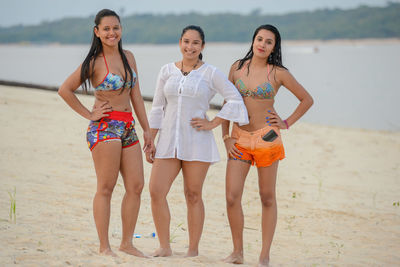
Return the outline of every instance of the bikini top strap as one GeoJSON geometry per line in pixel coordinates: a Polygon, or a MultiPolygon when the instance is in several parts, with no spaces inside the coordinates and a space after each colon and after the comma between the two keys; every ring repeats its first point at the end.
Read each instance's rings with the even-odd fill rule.
{"type": "Polygon", "coordinates": [[[109,72],[109,70],[108,65],[104,54],[103,52],[103,56],[104,60],[107,70],[107,76],[109,72]]]}

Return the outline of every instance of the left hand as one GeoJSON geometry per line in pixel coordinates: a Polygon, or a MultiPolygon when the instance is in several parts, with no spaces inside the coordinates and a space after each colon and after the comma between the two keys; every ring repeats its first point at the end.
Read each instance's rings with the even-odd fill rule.
{"type": "Polygon", "coordinates": [[[153,159],[154,159],[155,151],[156,151],[154,143],[152,138],[151,135],[150,131],[144,131],[143,134],[144,142],[143,151],[147,154],[145,155],[149,154],[150,158],[153,159]]]}
{"type": "Polygon", "coordinates": [[[216,127],[213,122],[206,119],[198,118],[192,118],[191,121],[191,126],[197,130],[197,131],[204,130],[204,131],[211,130],[216,127]]]}
{"type": "Polygon", "coordinates": [[[286,125],[282,119],[281,119],[277,113],[273,111],[269,111],[269,113],[267,117],[266,116],[266,121],[270,126],[279,128],[280,129],[287,129],[286,125]],[[268,121],[270,122],[267,122],[268,121]]]}

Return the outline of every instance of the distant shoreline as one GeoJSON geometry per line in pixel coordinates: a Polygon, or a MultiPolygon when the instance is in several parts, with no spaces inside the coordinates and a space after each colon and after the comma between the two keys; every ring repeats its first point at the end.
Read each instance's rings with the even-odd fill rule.
{"type": "MultiPolygon", "coordinates": [[[[59,87],[55,86],[50,86],[31,83],[27,83],[21,82],[2,80],[0,78],[0,85],[11,86],[13,87],[26,88],[36,89],[48,91],[54,91],[54,92],[58,91],[59,87]]],[[[93,90],[90,90],[86,93],[79,89],[75,91],[75,93],[85,95],[89,95],[93,96],[94,94],[93,90]]],[[[210,109],[219,110],[222,108],[222,105],[210,104],[210,109]]],[[[151,102],[153,101],[153,97],[147,96],[142,96],[143,100],[146,101],[151,102]]]]}
{"type": "MultiPolygon", "coordinates": [[[[367,38],[365,39],[336,39],[324,40],[320,39],[300,40],[282,40],[283,45],[307,45],[330,44],[347,44],[351,45],[358,44],[400,44],[400,38],[367,38]]],[[[49,42],[18,42],[16,43],[0,43],[0,46],[13,46],[17,45],[24,46],[41,46],[45,45],[56,46],[85,46],[90,44],[80,43],[73,44],[69,43],[49,42]]],[[[176,43],[159,44],[157,43],[125,43],[124,46],[129,46],[133,45],[142,46],[142,45],[146,46],[150,45],[161,46],[176,45],[176,43]]],[[[248,42],[207,42],[208,45],[243,44],[250,43],[248,42]]]]}

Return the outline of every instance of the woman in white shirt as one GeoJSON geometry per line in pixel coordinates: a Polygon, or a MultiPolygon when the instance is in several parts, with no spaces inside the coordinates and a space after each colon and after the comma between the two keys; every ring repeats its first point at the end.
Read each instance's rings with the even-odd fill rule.
{"type": "Polygon", "coordinates": [[[170,63],[163,66],[159,74],[151,112],[149,116],[149,121],[153,139],[159,134],[156,153],[146,153],[146,159],[153,164],[150,181],[151,202],[153,217],[160,244],[160,248],[155,251],[154,256],[169,256],[173,254],[170,245],[170,214],[166,197],[174,180],[182,168],[184,183],[184,192],[187,205],[188,215],[189,246],[186,256],[197,256],[199,243],[204,223],[204,207],[202,199],[202,187],[209,165],[219,160],[219,153],[211,130],[226,120],[236,122],[242,125],[248,123],[248,115],[242,99],[238,91],[225,75],[214,67],[202,61],[202,51],[205,44],[204,33],[200,27],[191,25],[183,29],[179,43],[180,49],[183,57],[181,61],[170,63]],[[224,97],[226,103],[214,119],[208,120],[206,112],[209,108],[209,102],[217,92],[224,97]]]}

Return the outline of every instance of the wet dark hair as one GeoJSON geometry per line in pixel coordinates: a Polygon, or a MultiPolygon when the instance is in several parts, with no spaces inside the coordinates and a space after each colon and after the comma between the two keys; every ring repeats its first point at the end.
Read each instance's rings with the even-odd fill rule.
{"type": "MultiPolygon", "coordinates": [[[[89,51],[85,59],[82,64],[81,69],[81,82],[83,90],[86,92],[91,83],[90,80],[94,73],[94,63],[99,55],[103,50],[102,44],[100,38],[96,36],[94,32],[94,28],[98,29],[98,25],[101,23],[102,18],[109,16],[112,16],[117,18],[120,23],[120,19],[116,12],[108,9],[101,9],[97,14],[94,21],[95,25],[93,29],[93,33],[91,46],[89,51]],[[90,64],[93,59],[91,71],[90,68],[90,64]]],[[[133,74],[132,70],[124,53],[122,47],[122,37],[118,44],[118,49],[122,59],[125,73],[124,77],[125,77],[121,92],[125,89],[125,85],[127,80],[133,80],[133,74]],[[130,79],[128,79],[128,72],[130,79]]],[[[131,86],[132,89],[133,82],[131,86]]]]}
{"type": "MultiPolygon", "coordinates": [[[[205,36],[204,32],[201,27],[194,25],[188,25],[190,26],[186,26],[182,31],[181,38],[182,40],[183,35],[189,30],[194,30],[198,32],[200,36],[202,41],[202,45],[206,44],[205,43],[205,36]]],[[[202,60],[203,56],[201,52],[199,55],[199,59],[202,60]]]]}
{"type": "MultiPolygon", "coordinates": [[[[271,64],[275,67],[276,66],[278,66],[287,69],[287,68],[283,66],[282,62],[281,45],[281,38],[280,34],[278,30],[275,26],[269,24],[265,24],[258,27],[255,31],[253,35],[251,46],[245,57],[239,60],[238,69],[238,70],[242,68],[244,64],[247,60],[250,60],[250,63],[253,56],[254,55],[253,50],[253,46],[255,38],[260,30],[264,29],[269,31],[273,33],[275,37],[275,45],[272,52],[271,53],[268,57],[266,63],[271,64]]],[[[249,71],[250,64],[248,64],[248,73],[249,71]]]]}

